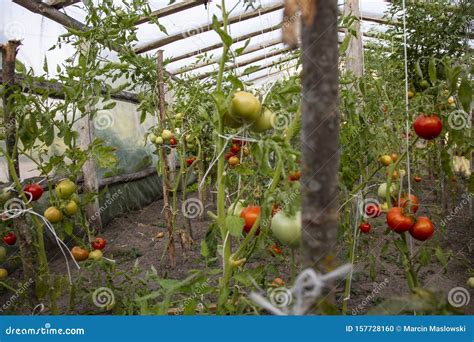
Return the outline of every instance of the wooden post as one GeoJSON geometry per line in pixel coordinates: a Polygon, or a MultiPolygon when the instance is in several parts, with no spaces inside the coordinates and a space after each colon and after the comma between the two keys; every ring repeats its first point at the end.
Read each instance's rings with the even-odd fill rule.
{"type": "Polygon", "coordinates": [[[312,22],[303,23],[302,38],[302,60],[303,64],[302,83],[303,90],[302,113],[302,207],[303,233],[303,261],[306,267],[315,267],[322,271],[326,271],[326,261],[335,254],[335,247],[338,221],[339,124],[338,101],[338,53],[337,2],[330,0],[317,0],[316,5],[316,15],[312,22]]]}
{"type": "MultiPolygon", "coordinates": [[[[15,113],[12,109],[13,105],[13,97],[11,96],[14,92],[13,88],[15,81],[15,69],[16,57],[18,48],[21,44],[21,42],[17,40],[11,40],[1,46],[2,52],[2,64],[3,82],[5,89],[3,97],[4,109],[4,118],[5,134],[6,150],[9,156],[14,163],[16,173],[19,177],[20,175],[18,156],[18,151],[16,147],[16,120],[15,113]]],[[[9,170],[9,177],[10,181],[14,181],[12,177],[9,170]]]]}
{"type": "MultiPolygon", "coordinates": [[[[169,235],[169,242],[167,248],[171,266],[176,267],[176,253],[174,241],[172,215],[170,205],[168,181],[169,179],[169,168],[167,154],[167,147],[163,145],[160,151],[160,159],[163,164],[162,173],[163,195],[164,214],[169,235]]],[[[157,83],[157,94],[159,102],[159,124],[161,132],[165,127],[166,118],[165,109],[165,95],[164,78],[163,55],[163,51],[158,49],[157,56],[157,72],[158,76],[157,83]]]]}
{"type": "MultiPolygon", "coordinates": [[[[14,104],[14,96],[15,73],[16,55],[21,42],[16,40],[11,40],[1,46],[2,54],[2,77],[5,90],[3,97],[6,152],[13,162],[16,175],[20,179],[19,157],[16,143],[18,138],[16,135],[16,129],[17,125],[15,113],[13,108],[14,104]]],[[[33,282],[35,278],[34,262],[35,258],[35,251],[30,230],[30,226],[26,221],[24,217],[19,217],[14,220],[15,229],[18,237],[24,279],[29,283],[33,282]]],[[[14,177],[8,168],[9,181],[13,182],[14,177]]],[[[29,291],[32,295],[34,286],[30,286],[29,291]]]]}
{"type": "MultiPolygon", "coordinates": [[[[349,43],[346,54],[346,69],[354,74],[355,76],[360,77],[363,75],[363,47],[361,26],[360,19],[359,0],[345,0],[344,11],[344,15],[347,16],[351,15],[357,18],[353,25],[353,29],[354,29],[356,33],[356,37],[352,37],[349,43]]],[[[346,28],[345,33],[350,34],[346,28]]]]}
{"type": "MultiPolygon", "coordinates": [[[[98,193],[99,189],[99,182],[97,176],[96,160],[90,159],[84,163],[82,168],[83,178],[83,194],[92,193],[98,193]]],[[[78,121],[79,125],[79,145],[81,149],[86,150],[93,141],[94,139],[94,133],[91,114],[94,110],[88,105],[87,110],[89,114],[84,116],[78,121]]],[[[88,204],[85,208],[87,221],[92,229],[96,232],[100,232],[102,229],[102,225],[99,200],[97,195],[92,202],[88,204]]],[[[79,46],[80,53],[85,55],[88,54],[90,47],[88,43],[84,43],[79,46]]]]}

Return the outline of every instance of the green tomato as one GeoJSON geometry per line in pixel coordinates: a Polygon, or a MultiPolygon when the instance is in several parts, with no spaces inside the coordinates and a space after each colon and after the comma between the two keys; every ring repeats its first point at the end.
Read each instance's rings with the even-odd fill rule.
{"type": "Polygon", "coordinates": [[[474,277],[470,277],[467,282],[467,284],[470,288],[474,288],[474,277]]]}
{"type": "MultiPolygon", "coordinates": [[[[382,183],[379,187],[377,193],[380,198],[385,199],[387,194],[387,183],[382,183]]],[[[398,188],[396,184],[392,183],[390,187],[391,189],[391,195],[395,195],[398,190],[398,188]]]]}
{"type": "Polygon", "coordinates": [[[12,193],[11,191],[4,188],[0,190],[0,205],[3,206],[3,204],[7,201],[12,197],[12,193]]]}
{"type": "Polygon", "coordinates": [[[261,133],[272,129],[276,119],[276,115],[271,111],[267,109],[262,113],[258,119],[254,121],[250,127],[250,130],[254,132],[261,133]]]}
{"type": "Polygon", "coordinates": [[[168,140],[172,138],[173,136],[172,132],[169,130],[165,129],[164,131],[163,129],[161,136],[163,139],[164,140],[168,140]]]}
{"type": "Polygon", "coordinates": [[[223,117],[223,121],[225,126],[231,128],[240,128],[243,124],[243,122],[242,121],[235,118],[227,112],[226,112],[223,117]]]}
{"type": "Polygon", "coordinates": [[[2,263],[6,260],[7,256],[7,251],[5,247],[1,246],[0,247],[0,263],[2,263]]]}
{"type": "Polygon", "coordinates": [[[68,179],[63,179],[57,184],[55,189],[56,193],[60,199],[67,199],[71,197],[74,193],[76,189],[76,187],[75,183],[68,179]]]}
{"type": "Polygon", "coordinates": [[[420,81],[419,85],[421,88],[421,89],[425,90],[429,88],[430,84],[428,81],[423,79],[423,80],[420,81]]]}
{"type": "Polygon", "coordinates": [[[184,118],[184,114],[182,113],[178,113],[175,115],[175,119],[179,121],[183,119],[184,118]]]}
{"type": "Polygon", "coordinates": [[[164,143],[164,139],[160,136],[158,138],[157,136],[154,142],[156,145],[162,145],[164,143]]]}
{"type": "Polygon", "coordinates": [[[79,208],[77,204],[74,200],[70,200],[64,207],[63,209],[66,214],[66,215],[71,216],[75,215],[78,212],[79,208]]]}
{"type": "Polygon", "coordinates": [[[228,214],[228,216],[240,216],[241,213],[244,208],[244,204],[242,200],[239,201],[230,205],[227,212],[228,214]]]}
{"type": "Polygon", "coordinates": [[[101,260],[103,256],[103,252],[100,250],[95,250],[89,253],[89,259],[91,259],[95,261],[97,261],[101,260]]]}
{"type": "Polygon", "coordinates": [[[294,217],[289,217],[282,209],[276,213],[271,222],[271,229],[275,237],[282,243],[294,248],[299,246],[301,239],[302,226],[301,217],[301,213],[299,210],[294,217]]]}
{"type": "Polygon", "coordinates": [[[154,134],[152,132],[148,137],[150,142],[153,143],[155,143],[155,139],[158,137],[154,134]]]}
{"type": "Polygon", "coordinates": [[[261,105],[259,100],[252,94],[247,92],[240,91],[235,93],[230,105],[230,113],[234,118],[243,120],[247,122],[252,122],[256,120],[260,116],[261,110],[261,105]]]}
{"type": "Polygon", "coordinates": [[[0,280],[3,280],[7,278],[8,276],[8,271],[4,268],[0,268],[0,280]]]}

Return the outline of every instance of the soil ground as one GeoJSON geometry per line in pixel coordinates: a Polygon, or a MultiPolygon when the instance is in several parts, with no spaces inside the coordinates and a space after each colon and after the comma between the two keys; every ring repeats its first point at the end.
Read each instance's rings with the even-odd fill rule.
{"type": "MultiPolygon", "coordinates": [[[[167,257],[163,257],[168,241],[162,210],[162,200],[153,203],[141,210],[123,215],[114,219],[105,229],[102,235],[108,242],[104,256],[113,256],[118,270],[130,271],[138,260],[141,271],[149,270],[153,265],[159,276],[174,279],[184,279],[191,270],[204,268],[205,266],[200,250],[200,241],[204,238],[209,225],[209,221],[191,220],[194,242],[190,251],[183,257],[182,248],[177,237],[176,246],[177,264],[175,268],[170,268],[167,257]],[[157,238],[158,233],[164,233],[164,238],[157,238]]],[[[387,238],[394,239],[392,235],[386,233],[383,216],[372,225],[376,226],[370,234],[362,236],[357,250],[356,269],[353,278],[350,298],[348,302],[349,314],[364,314],[384,299],[406,295],[408,292],[403,270],[398,259],[398,254],[392,244],[384,253],[382,247],[387,238]],[[370,278],[370,265],[366,255],[373,255],[373,268],[377,271],[375,279],[370,278]]],[[[421,286],[434,291],[440,291],[446,295],[452,288],[462,286],[470,291],[471,303],[463,308],[466,314],[474,314],[474,291],[467,288],[468,270],[472,270],[473,252],[469,250],[469,242],[472,246],[473,237],[468,205],[460,205],[461,198],[460,185],[456,194],[448,196],[448,214],[455,208],[460,208],[455,218],[448,222],[445,228],[437,230],[436,235],[445,251],[452,250],[452,256],[448,262],[446,271],[437,263],[435,255],[431,256],[432,263],[420,272],[421,286]]],[[[419,197],[424,204],[433,204],[439,195],[433,192],[433,188],[421,183],[416,190],[424,195],[419,197]]],[[[50,267],[53,274],[66,273],[64,257],[59,253],[51,260],[50,267]]],[[[290,268],[288,260],[270,258],[284,280],[289,278],[290,268]]],[[[336,299],[341,302],[343,295],[344,281],[336,284],[336,299]]],[[[11,314],[29,314],[31,309],[18,305],[11,314]]],[[[267,263],[264,254],[256,257],[249,266],[267,263]]],[[[5,303],[12,294],[4,291],[0,296],[0,303],[5,303]]],[[[347,252],[347,248],[342,248],[338,257],[342,263],[347,252]]],[[[419,214],[427,214],[430,209],[429,205],[420,207],[419,214]]],[[[20,279],[22,270],[17,270],[12,275],[13,279],[20,279]]],[[[76,314],[84,313],[85,308],[79,303],[76,314]]],[[[184,227],[183,218],[178,218],[178,227],[184,227]]],[[[413,252],[416,253],[419,244],[415,242],[413,252]]],[[[78,272],[73,271],[73,278],[78,272]]],[[[63,299],[60,304],[66,305],[63,299]]]]}

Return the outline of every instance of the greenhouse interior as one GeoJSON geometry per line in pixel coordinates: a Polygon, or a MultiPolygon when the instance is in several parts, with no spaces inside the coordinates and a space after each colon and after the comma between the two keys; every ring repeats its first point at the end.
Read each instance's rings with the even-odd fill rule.
{"type": "Polygon", "coordinates": [[[0,313],[4,315],[474,315],[474,281],[473,136],[474,4],[468,0],[337,0],[0,0],[1,85],[0,90],[0,248],[0,313]]]}

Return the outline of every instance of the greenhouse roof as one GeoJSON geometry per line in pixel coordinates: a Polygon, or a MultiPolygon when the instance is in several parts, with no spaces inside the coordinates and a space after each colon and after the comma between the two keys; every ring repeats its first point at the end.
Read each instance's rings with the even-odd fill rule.
{"type": "MultiPolygon", "coordinates": [[[[159,26],[145,19],[137,21],[138,33],[138,42],[134,48],[136,53],[154,56],[159,48],[164,51],[164,58],[169,60],[165,70],[178,77],[185,71],[202,78],[210,74],[217,67],[214,62],[218,60],[221,52],[220,38],[212,29],[211,25],[214,14],[220,21],[221,13],[217,1],[211,1],[205,6],[205,0],[194,0],[178,1],[171,4],[169,0],[150,0],[149,5],[160,24],[166,28],[167,32],[162,32],[159,26]],[[200,61],[204,52],[209,57],[207,62],[200,61]]],[[[0,11],[3,15],[0,36],[0,41],[4,42],[10,39],[21,39],[24,47],[19,52],[19,59],[37,72],[41,71],[46,55],[49,65],[55,66],[74,53],[73,46],[63,46],[61,50],[48,51],[56,42],[59,35],[67,32],[61,24],[67,24],[77,28],[82,28],[86,15],[84,5],[79,0],[14,0],[0,2],[0,11]]],[[[281,43],[281,29],[283,0],[255,0],[252,8],[246,9],[241,0],[226,0],[226,6],[233,10],[230,16],[230,32],[234,40],[234,48],[242,47],[248,38],[252,38],[243,55],[235,59],[237,69],[255,66],[255,71],[247,78],[258,79],[272,74],[271,66],[281,61],[289,62],[289,58],[285,54],[292,53],[281,43]]],[[[385,28],[382,17],[389,4],[381,0],[361,0],[360,5],[363,33],[370,35],[369,31],[377,31],[383,32],[385,28]]],[[[121,0],[115,0],[116,5],[123,5],[121,0]]],[[[111,53],[109,59],[115,59],[115,53],[111,53]]],[[[343,2],[339,1],[342,10],[343,2]]]]}

